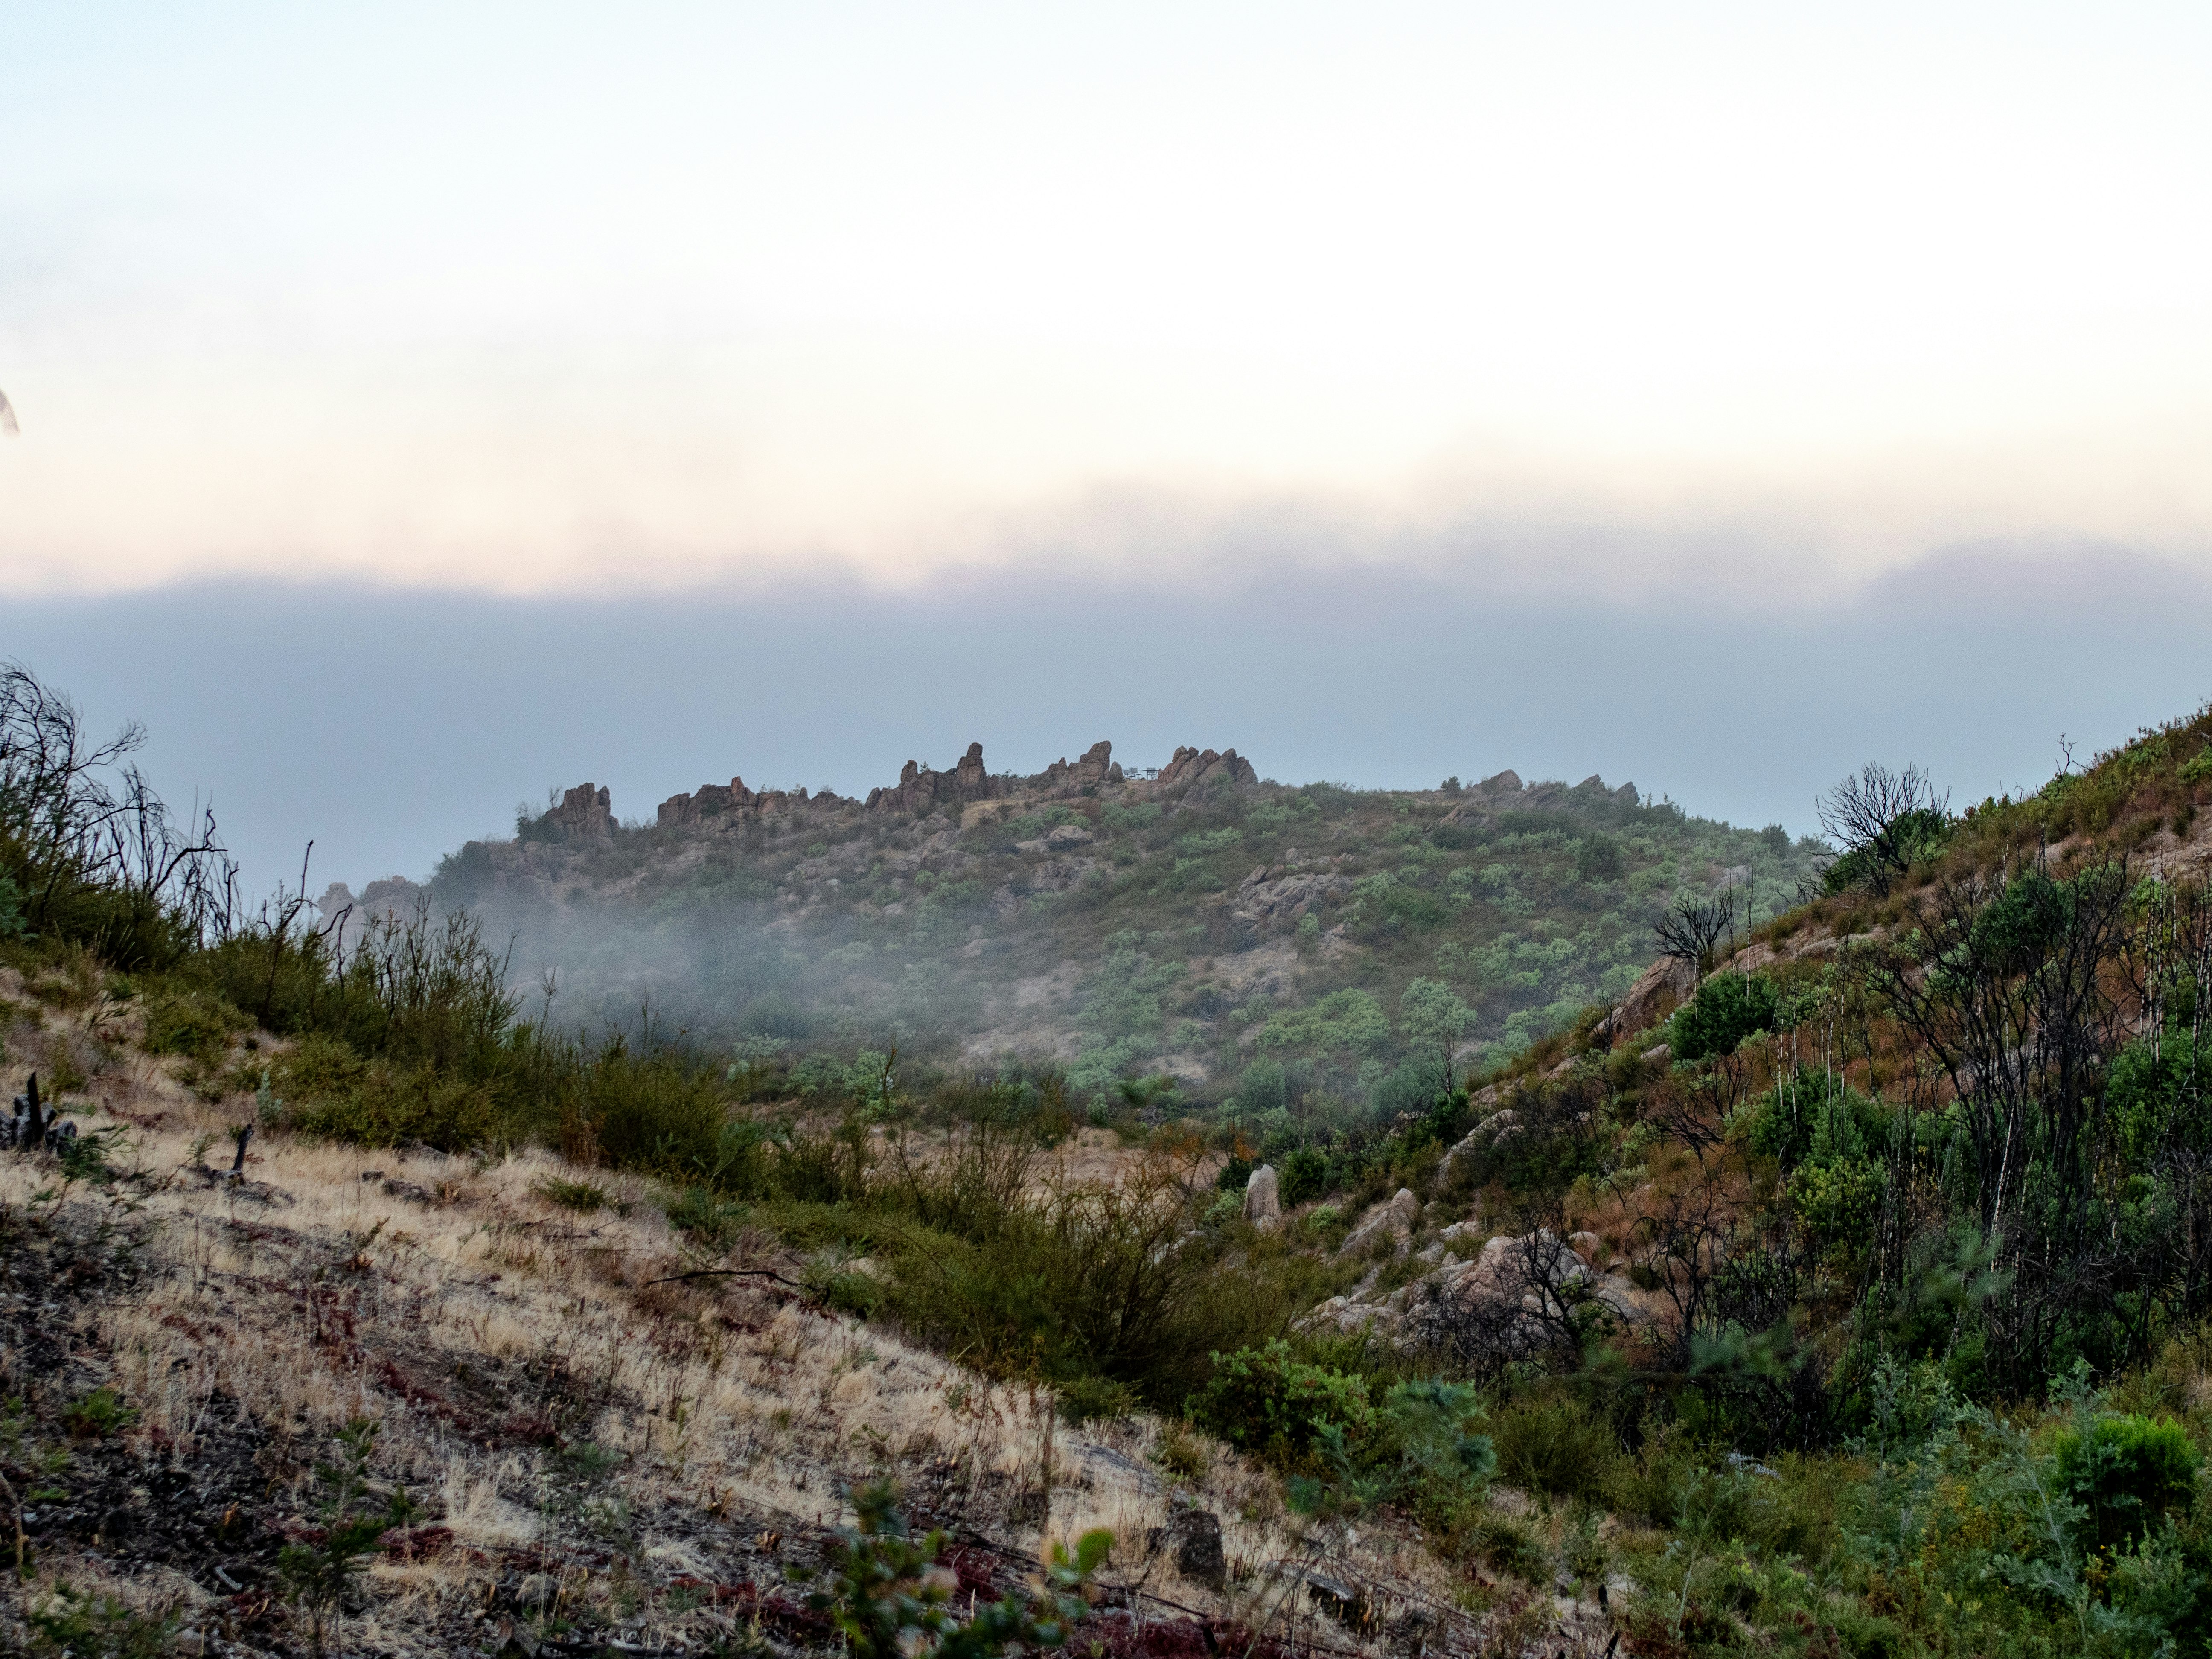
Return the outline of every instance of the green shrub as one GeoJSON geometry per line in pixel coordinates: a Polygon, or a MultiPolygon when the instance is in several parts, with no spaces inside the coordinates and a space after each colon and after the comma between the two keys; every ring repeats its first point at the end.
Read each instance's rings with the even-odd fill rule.
{"type": "Polygon", "coordinates": [[[87,1595],[58,1581],[51,1595],[28,1605],[25,1614],[32,1633],[31,1652],[38,1659],[155,1659],[169,1651],[171,1636],[179,1620],[173,1612],[158,1615],[136,1613],[112,1595],[87,1595]]]}
{"type": "Polygon", "coordinates": [[[1326,1153],[1316,1148],[1306,1146],[1291,1152],[1285,1160],[1279,1180],[1279,1200],[1286,1207],[1292,1207],[1325,1194],[1332,1186],[1331,1162],[1326,1153]]]}
{"type": "Polygon", "coordinates": [[[1099,1420],[1117,1420],[1129,1417],[1138,1409],[1139,1402],[1135,1394],[1127,1384],[1096,1376],[1077,1377],[1058,1386],[1054,1392],[1061,1415],[1067,1423],[1077,1425],[1099,1420]]]}
{"type": "Polygon", "coordinates": [[[1622,1460],[1618,1443],[1607,1424],[1592,1419],[1577,1401],[1566,1396],[1518,1401],[1494,1417],[1492,1435],[1500,1480],[1525,1490],[1547,1492],[1573,1498],[1594,1498],[1601,1495],[1622,1460]]]}
{"type": "Polygon", "coordinates": [[[605,1187],[595,1182],[548,1176],[533,1183],[532,1191],[556,1206],[580,1214],[588,1214],[615,1205],[612,1194],[605,1187]]]}
{"type": "Polygon", "coordinates": [[[1353,1443],[1366,1438],[1375,1427],[1376,1415],[1365,1378],[1296,1360],[1288,1342],[1278,1340],[1260,1349],[1246,1348],[1225,1356],[1215,1353],[1213,1378],[1188,1402],[1188,1413],[1196,1425],[1240,1447],[1284,1466],[1297,1462],[1310,1453],[1325,1425],[1334,1425],[1353,1443]]]}
{"type": "Polygon", "coordinates": [[[288,1112],[291,1126],[307,1134],[364,1146],[387,1146],[414,1139],[448,1150],[486,1146],[499,1139],[507,1117],[489,1085],[426,1065],[399,1071],[379,1062],[364,1067],[356,1088],[343,1093],[294,1103],[288,1112]]]}
{"type": "Polygon", "coordinates": [[[1014,1596],[978,1607],[971,1596],[965,1620],[956,1609],[956,1575],[933,1565],[950,1536],[939,1530],[915,1541],[897,1505],[898,1490],[886,1480],[860,1486],[849,1494],[857,1524],[840,1529],[830,1547],[823,1587],[806,1595],[808,1607],[827,1618],[853,1659],[981,1659],[1012,1651],[1044,1651],[1066,1644],[1073,1624],[1089,1610],[1085,1587],[1110,1552],[1114,1537],[1103,1529],[1085,1534],[1071,1555],[1064,1544],[1054,1544],[1050,1564],[1025,1602],[1014,1596]]]}
{"type": "Polygon", "coordinates": [[[1689,1002],[1674,1014],[1668,1040],[1674,1060],[1689,1061],[1733,1052],[1744,1038],[1758,1031],[1777,1030],[1781,1018],[1780,1000],[1773,982],[1762,975],[1720,972],[1705,979],[1689,1002]]]}
{"type": "Polygon", "coordinates": [[[252,1021],[222,998],[207,993],[158,997],[146,1009],[146,1048],[152,1053],[187,1056],[213,1065],[226,1053],[234,1033],[251,1029],[252,1021]]]}
{"type": "Polygon", "coordinates": [[[2061,1432],[2054,1446],[2057,1474],[2061,1486],[2087,1511],[2085,1524],[2099,1546],[2111,1547],[2145,1535],[2167,1516],[2187,1510],[2196,1497],[2201,1457],[2185,1430],[2179,1423],[2130,1414],[2102,1417],[2086,1434],[2071,1427],[2061,1432]]]}
{"type": "Polygon", "coordinates": [[[105,1386],[94,1389],[68,1407],[63,1415],[64,1423],[73,1437],[80,1438],[106,1438],[136,1421],[138,1413],[121,1401],[112,1389],[105,1386]]]}

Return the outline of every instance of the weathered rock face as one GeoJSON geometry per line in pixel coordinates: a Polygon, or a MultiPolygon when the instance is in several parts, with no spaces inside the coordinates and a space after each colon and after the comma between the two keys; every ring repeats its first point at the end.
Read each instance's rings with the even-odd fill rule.
{"type": "Polygon", "coordinates": [[[587,781],[564,793],[562,801],[549,815],[568,839],[580,841],[611,841],[615,828],[609,789],[587,781]]]}
{"type": "Polygon", "coordinates": [[[1045,793],[1079,793],[1086,787],[1121,780],[1121,769],[1111,762],[1111,742],[1101,739],[1072,764],[1063,757],[1030,781],[1032,787],[1045,793]]]}
{"type": "Polygon", "coordinates": [[[1281,1224],[1279,1176],[1272,1166],[1263,1164],[1254,1170],[1248,1179],[1244,1204],[1244,1218],[1261,1231],[1272,1231],[1281,1224]]]}
{"type": "Polygon", "coordinates": [[[896,786],[872,789],[865,804],[870,812],[923,814],[942,806],[958,806],[974,801],[995,799],[1006,793],[1006,780],[993,778],[985,769],[981,744],[972,742],[960,762],[948,773],[923,768],[912,759],[906,763],[896,786]]]}
{"type": "Polygon", "coordinates": [[[1168,767],[1163,769],[1157,781],[1159,790],[1186,789],[1223,776],[1237,787],[1254,785],[1258,781],[1256,772],[1249,762],[1237,755],[1233,749],[1222,752],[1178,746],[1168,767]]]}
{"type": "Polygon", "coordinates": [[[1279,874],[1274,868],[1263,866],[1255,869],[1238,887],[1233,903],[1235,914],[1253,921],[1274,920],[1294,922],[1328,900],[1348,896],[1353,884],[1350,877],[1325,872],[1279,874]]]}
{"type": "Polygon", "coordinates": [[[657,821],[663,825],[693,823],[712,817],[748,814],[757,811],[760,799],[743,783],[742,776],[733,776],[727,786],[705,784],[690,795],[679,794],[659,805],[657,821]]]}
{"type": "Polygon", "coordinates": [[[1370,1249],[1376,1242],[1389,1236],[1402,1239],[1410,1233],[1419,1216],[1419,1200],[1409,1189],[1401,1188],[1392,1198],[1371,1207],[1345,1240],[1338,1253],[1340,1259],[1355,1258],[1370,1249]]]}
{"type": "Polygon", "coordinates": [[[1163,1531],[1162,1546],[1170,1557],[1177,1571],[1190,1580],[1219,1589],[1226,1580],[1226,1565],[1219,1520],[1212,1512],[1186,1503],[1177,1503],[1163,1531]]]}
{"type": "Polygon", "coordinates": [[[428,889],[398,875],[371,882],[365,887],[357,902],[356,913],[365,920],[403,921],[411,919],[429,897],[428,889]]]}
{"type": "Polygon", "coordinates": [[[1595,1028],[1600,1037],[1614,1042],[1649,1028],[1670,1004],[1678,1004],[1694,992],[1698,982],[1695,964],[1672,957],[1662,957],[1648,967],[1613,1010],[1595,1028]]]}

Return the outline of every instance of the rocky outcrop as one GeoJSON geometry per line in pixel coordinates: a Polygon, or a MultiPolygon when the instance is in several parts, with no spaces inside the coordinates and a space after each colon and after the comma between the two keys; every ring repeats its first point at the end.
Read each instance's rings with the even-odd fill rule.
{"type": "Polygon", "coordinates": [[[1438,1358],[1476,1370],[1537,1354],[1575,1352],[1594,1313],[1632,1334],[1664,1332],[1674,1315],[1663,1294],[1639,1289],[1627,1261],[1615,1261],[1601,1272],[1595,1262],[1605,1247],[1596,1235],[1580,1231],[1564,1239],[1548,1230],[1489,1237],[1476,1249],[1477,1224],[1465,1221],[1448,1228],[1419,1258],[1437,1264],[1430,1273],[1384,1296],[1376,1294],[1373,1273],[1358,1289],[1320,1304],[1300,1322],[1306,1326],[1370,1335],[1409,1355],[1438,1358]]]}
{"type": "Polygon", "coordinates": [[[1030,788],[1046,793],[1077,793],[1106,782],[1120,782],[1122,778],[1121,769],[1111,760],[1111,742],[1101,739],[1072,764],[1063,757],[1029,781],[1030,788]]]}
{"type": "Polygon", "coordinates": [[[911,759],[904,764],[897,785],[872,789],[865,804],[870,812],[922,815],[943,806],[962,806],[970,802],[997,798],[1007,793],[1007,780],[991,777],[985,769],[981,745],[972,742],[963,757],[949,773],[922,767],[911,759]]]}
{"type": "Polygon", "coordinates": [[[1178,746],[1169,765],[1161,770],[1156,784],[1160,791],[1187,789],[1218,779],[1225,779],[1234,787],[1250,787],[1259,782],[1255,768],[1232,749],[1222,752],[1178,746]]]}
{"type": "MultiPolygon", "coordinates": [[[[662,826],[678,827],[777,815],[799,810],[839,810],[858,804],[874,814],[924,817],[940,811],[953,817],[968,805],[1020,795],[1052,799],[1091,794],[1127,782],[1108,740],[1101,739],[1072,762],[1064,757],[1031,777],[993,775],[986,769],[981,744],[972,743],[952,769],[939,771],[909,759],[895,784],[870,790],[864,803],[854,803],[828,790],[811,796],[805,790],[753,793],[734,776],[727,786],[710,784],[661,802],[656,817],[662,826]]],[[[1238,788],[1258,783],[1252,764],[1232,750],[1181,749],[1150,789],[1178,791],[1224,778],[1238,788]]],[[[588,837],[612,834],[613,823],[605,790],[570,791],[556,815],[588,837]]]]}
{"type": "Polygon", "coordinates": [[[1647,969],[1614,1008],[1600,1021],[1594,1032],[1602,1042],[1617,1042],[1648,1028],[1695,990],[1698,980],[1695,964],[1674,957],[1661,957],[1647,969]]]}
{"type": "Polygon", "coordinates": [[[429,890],[404,878],[396,875],[368,883],[356,902],[356,915],[364,921],[397,921],[411,920],[429,900],[429,890]]]}
{"type": "Polygon", "coordinates": [[[1328,901],[1349,896],[1353,884],[1350,877],[1326,872],[1280,874],[1277,866],[1259,866],[1238,886],[1231,908],[1237,915],[1249,921],[1281,921],[1293,923],[1328,901]]]}
{"type": "Polygon", "coordinates": [[[1635,806],[1640,797],[1632,781],[1614,789],[1607,787],[1596,774],[1571,787],[1559,781],[1525,782],[1510,769],[1486,779],[1468,792],[1468,798],[1444,817],[1443,823],[1482,822],[1498,811],[1528,811],[1563,805],[1572,797],[1607,799],[1625,806],[1635,806]]]}
{"type": "Polygon", "coordinates": [[[757,811],[761,799],[744,785],[741,776],[733,776],[728,785],[703,784],[692,794],[678,794],[662,803],[658,810],[658,823],[664,826],[695,823],[708,819],[751,814],[757,811]]]}
{"type": "Polygon", "coordinates": [[[566,838],[572,841],[600,842],[611,840],[617,825],[611,807],[611,790],[587,781],[565,792],[560,804],[548,815],[566,838]]]}
{"type": "Polygon", "coordinates": [[[1272,1166],[1263,1164],[1254,1170],[1248,1178],[1244,1202],[1244,1218],[1261,1231],[1273,1231],[1281,1224],[1279,1178],[1272,1166]]]}
{"type": "Polygon", "coordinates": [[[1419,1218],[1419,1202],[1409,1189],[1401,1188],[1392,1198],[1371,1207],[1350,1233],[1337,1253],[1340,1259],[1357,1259],[1384,1237],[1407,1238],[1419,1218]]]}

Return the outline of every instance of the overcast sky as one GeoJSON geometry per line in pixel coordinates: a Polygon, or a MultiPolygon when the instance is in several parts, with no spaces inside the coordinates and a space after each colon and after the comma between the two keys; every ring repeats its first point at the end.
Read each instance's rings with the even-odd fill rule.
{"type": "MultiPolygon", "coordinates": [[[[257,783],[269,844],[347,803],[332,771],[365,740],[303,744],[305,720],[372,738],[402,695],[387,670],[453,620],[453,651],[520,665],[583,628],[636,684],[599,685],[598,709],[651,710],[661,759],[574,757],[653,792],[765,764],[777,781],[866,785],[925,746],[1004,732],[1024,768],[1100,736],[1252,746],[1262,769],[1356,779],[1498,763],[1628,775],[1728,811],[1805,820],[1806,778],[1738,776],[1719,710],[1790,704],[1808,778],[1894,747],[1852,721],[1849,643],[1960,621],[1923,684],[1954,687],[1896,735],[1955,744],[1980,789],[2075,726],[2109,740],[2203,695],[2184,629],[2157,604],[2212,571],[2212,13],[2177,6],[1296,5],[6,6],[0,12],[0,377],[24,430],[0,445],[0,643],[101,708],[144,714],[181,757],[216,754],[236,732],[179,732],[246,680],[291,793],[257,783]],[[705,740],[703,710],[737,710],[798,640],[852,657],[846,687],[773,687],[780,748],[705,740]],[[989,672],[994,627],[1058,617],[1087,702],[989,672]],[[2094,616],[2107,655],[2045,661],[2021,684],[2014,647],[2124,586],[2152,614],[2094,616]],[[1663,674],[1667,737],[1629,708],[1565,717],[1663,674]],[[1521,662],[1516,720],[1452,699],[1498,681],[1499,652],[1521,662]],[[1836,651],[1832,702],[1811,696],[1782,640],[1836,651]],[[241,636],[245,616],[325,641],[320,653],[241,636]],[[888,650],[927,689],[884,709],[888,650]],[[1693,653],[1662,636],[1703,615],[1730,620],[1693,653]],[[1327,670],[1285,667],[1286,631],[1327,670]],[[163,618],[224,647],[185,651],[163,618]]],[[[519,683],[501,703],[439,708],[457,750],[514,752],[529,793],[576,769],[542,696],[519,683]]],[[[407,869],[512,787],[504,773],[429,769],[419,745],[386,861],[407,869]]],[[[538,670],[587,714],[588,659],[538,670]]]]}

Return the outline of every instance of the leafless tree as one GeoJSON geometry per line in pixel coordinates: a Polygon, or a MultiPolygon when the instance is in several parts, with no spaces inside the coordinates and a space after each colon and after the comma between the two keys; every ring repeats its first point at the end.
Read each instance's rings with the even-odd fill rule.
{"type": "Polygon", "coordinates": [[[1846,858],[1858,855],[1865,869],[1865,879],[1877,896],[1886,896],[1895,877],[1909,869],[1925,842],[1930,817],[1940,818],[1948,812],[1948,794],[1938,795],[1927,775],[1914,764],[1896,772],[1871,761],[1821,795],[1816,807],[1823,831],[1846,858]]]}
{"type": "Polygon", "coordinates": [[[0,663],[0,846],[22,890],[22,905],[32,927],[42,927],[76,896],[96,888],[123,896],[125,913],[167,914],[196,936],[222,929],[235,911],[235,869],[218,840],[211,813],[203,811],[191,826],[180,825],[130,757],[144,744],[143,727],[129,722],[104,741],[92,738],[76,705],[18,663],[0,663]]]}
{"type": "Polygon", "coordinates": [[[1480,1377],[1493,1376],[1509,1364],[1536,1358],[1571,1364],[1603,1310],[1594,1304],[1588,1272],[1565,1238],[1565,1224],[1556,1204],[1525,1206],[1516,1221],[1522,1231],[1459,1277],[1418,1280],[1407,1312],[1406,1332],[1413,1346],[1454,1370],[1480,1377]]]}
{"type": "Polygon", "coordinates": [[[1734,933],[1735,897],[1731,889],[1707,900],[1682,896],[1654,923],[1654,933],[1662,954],[1688,965],[1694,971],[1702,973],[1709,962],[1714,947],[1723,933],[1734,933]]]}

